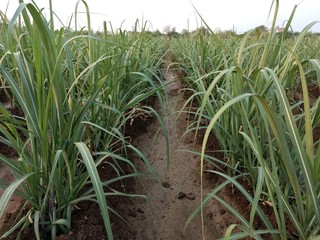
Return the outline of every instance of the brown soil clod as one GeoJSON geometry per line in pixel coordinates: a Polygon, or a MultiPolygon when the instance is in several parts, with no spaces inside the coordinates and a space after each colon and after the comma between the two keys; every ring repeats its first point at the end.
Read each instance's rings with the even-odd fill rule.
{"type": "Polygon", "coordinates": [[[193,193],[188,193],[186,196],[187,199],[190,200],[195,200],[196,198],[195,194],[193,193]]]}
{"type": "Polygon", "coordinates": [[[179,192],[177,196],[177,199],[181,199],[180,200],[186,197],[187,195],[183,192],[179,192]]]}
{"type": "Polygon", "coordinates": [[[162,186],[165,188],[170,188],[171,186],[168,182],[164,181],[166,182],[162,182],[162,186]]]}

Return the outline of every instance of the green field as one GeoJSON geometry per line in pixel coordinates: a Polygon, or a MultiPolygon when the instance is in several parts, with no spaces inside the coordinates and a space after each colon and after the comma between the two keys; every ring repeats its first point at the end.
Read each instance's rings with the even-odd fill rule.
{"type": "Polygon", "coordinates": [[[320,119],[319,95],[320,75],[320,35],[309,31],[315,23],[310,23],[301,33],[291,33],[290,24],[295,15],[293,11],[283,32],[277,33],[275,28],[278,6],[274,0],[275,10],[273,23],[269,31],[259,28],[240,35],[233,32],[213,32],[203,19],[203,27],[191,32],[162,34],[148,31],[137,23],[133,32],[116,29],[106,23],[102,23],[104,31],[98,32],[91,30],[89,8],[86,3],[88,28],[77,30],[66,28],[56,29],[53,14],[48,22],[36,6],[22,3],[11,20],[1,14],[0,34],[0,143],[9,147],[17,158],[13,159],[0,152],[0,162],[9,167],[15,177],[15,181],[0,180],[0,187],[5,189],[0,200],[0,217],[2,217],[11,197],[16,194],[23,198],[28,210],[20,213],[12,227],[1,238],[5,239],[8,235],[21,233],[23,228],[31,228],[37,239],[55,239],[58,234],[68,232],[71,228],[73,213],[77,203],[84,201],[98,202],[102,215],[107,238],[113,239],[112,224],[109,213],[118,210],[109,208],[107,199],[111,196],[128,197],[147,197],[132,193],[120,192],[107,187],[112,183],[140,176],[127,152],[134,151],[153,172],[147,157],[130,143],[125,131],[136,118],[148,115],[152,116],[163,126],[161,131],[166,132],[161,112],[157,113],[149,103],[150,97],[156,97],[162,106],[166,95],[160,69],[165,64],[178,72],[188,94],[182,111],[188,111],[193,120],[186,132],[196,133],[204,129],[205,133],[201,148],[201,178],[202,182],[205,163],[214,166],[209,172],[220,176],[225,180],[209,194],[201,194],[202,203],[190,216],[186,223],[186,228],[196,215],[200,214],[208,201],[214,198],[239,219],[239,223],[231,225],[225,235],[226,240],[243,238],[264,239],[266,233],[270,239],[320,239],[320,159],[319,137],[320,119]],[[249,216],[243,216],[216,193],[230,183],[238,189],[251,206],[249,216]],[[208,153],[206,148],[211,134],[218,139],[223,157],[218,159],[208,153]],[[117,175],[102,181],[98,173],[99,166],[107,161],[109,168],[116,171],[117,175]],[[262,208],[260,203],[266,203],[272,208],[272,221],[262,208]],[[259,217],[265,227],[256,229],[253,222],[259,217]],[[124,164],[134,172],[128,175],[121,170],[124,164]],[[248,194],[248,185],[252,190],[252,194],[248,194]]]}

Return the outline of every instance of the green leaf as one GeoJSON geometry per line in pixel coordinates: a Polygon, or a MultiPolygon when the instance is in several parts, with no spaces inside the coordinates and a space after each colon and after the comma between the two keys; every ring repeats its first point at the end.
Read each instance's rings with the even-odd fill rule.
{"type": "Polygon", "coordinates": [[[19,179],[16,180],[9,185],[5,190],[1,196],[0,201],[0,218],[1,218],[8,203],[11,197],[15,191],[27,178],[36,173],[29,173],[19,179]]]}
{"type": "Polygon", "coordinates": [[[94,188],[97,199],[101,212],[103,218],[104,224],[107,234],[108,239],[112,240],[113,238],[110,219],[109,216],[107,203],[104,194],[103,186],[101,181],[94,161],[87,146],[82,142],[78,142],[74,144],[77,146],[77,147],[82,156],[82,159],[85,165],[89,175],[94,188]]]}

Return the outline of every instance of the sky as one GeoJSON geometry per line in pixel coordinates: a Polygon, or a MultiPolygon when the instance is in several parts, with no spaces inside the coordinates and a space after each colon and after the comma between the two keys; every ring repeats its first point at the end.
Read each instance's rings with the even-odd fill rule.
{"type": "MultiPolygon", "coordinates": [[[[273,14],[268,18],[269,11],[271,6],[272,0],[86,0],[91,14],[91,19],[92,25],[95,30],[103,30],[103,21],[111,22],[114,29],[121,27],[122,29],[131,30],[137,18],[141,22],[148,21],[148,29],[152,31],[158,30],[163,31],[163,28],[168,25],[175,27],[178,32],[184,29],[193,30],[201,26],[201,21],[194,8],[194,6],[213,31],[235,30],[239,34],[261,25],[271,27],[273,14]]],[[[320,21],[320,0],[279,0],[280,4],[279,13],[277,19],[277,24],[280,28],[286,23],[295,5],[299,4],[292,24],[293,31],[300,31],[311,22],[316,21],[320,21]]],[[[79,0],[52,0],[53,4],[53,9],[63,24],[67,25],[75,9],[76,4],[79,0]]],[[[18,5],[18,0],[0,0],[0,10],[6,14],[8,18],[12,17],[18,5]]],[[[84,3],[80,2],[78,6],[78,25],[87,26],[84,3]]],[[[48,9],[49,0],[34,0],[38,7],[48,9]]],[[[313,32],[320,32],[320,23],[317,23],[312,29],[313,32]]]]}

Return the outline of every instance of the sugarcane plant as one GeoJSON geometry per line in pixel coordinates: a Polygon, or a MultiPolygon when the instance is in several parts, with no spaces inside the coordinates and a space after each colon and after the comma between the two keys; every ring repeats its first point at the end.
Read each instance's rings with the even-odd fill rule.
{"type": "MultiPolygon", "coordinates": [[[[91,31],[89,9],[86,1],[79,1],[77,5],[83,3],[87,11],[88,25],[88,32],[73,30],[67,27],[56,30],[54,24],[52,4],[50,0],[50,23],[46,20],[39,8],[33,3],[25,3],[21,1],[11,21],[4,21],[1,40],[0,79],[12,96],[12,105],[20,109],[23,114],[19,116],[12,114],[9,109],[0,104],[0,142],[10,147],[17,155],[19,159],[11,159],[0,153],[0,160],[10,168],[16,180],[10,184],[1,179],[0,186],[5,189],[0,200],[0,217],[2,217],[9,200],[13,194],[17,194],[25,199],[24,211],[17,218],[16,224],[0,238],[5,238],[12,233],[32,225],[36,239],[46,238],[55,239],[59,232],[67,232],[71,229],[72,213],[77,203],[88,200],[97,202],[100,208],[108,239],[113,239],[109,211],[117,212],[109,207],[106,198],[113,195],[147,198],[143,195],[122,193],[111,188],[110,184],[127,178],[139,176],[135,166],[125,153],[128,148],[137,153],[152,171],[150,164],[140,151],[131,145],[125,135],[124,130],[133,117],[143,114],[157,115],[152,108],[142,103],[152,95],[163,97],[160,93],[162,87],[158,77],[163,51],[160,42],[150,38],[145,38],[143,34],[133,37],[125,33],[113,33],[106,32],[100,36],[91,31]],[[111,169],[116,169],[118,176],[102,181],[98,171],[99,165],[106,162],[111,169]],[[120,162],[129,166],[133,173],[124,173],[120,168],[120,162]],[[154,50],[144,48],[146,44],[154,50]],[[135,110],[135,116],[129,113],[135,110]]],[[[161,117],[157,114],[159,122],[161,117]]]]}
{"type": "Polygon", "coordinates": [[[191,74],[186,79],[193,94],[187,102],[198,102],[199,108],[190,112],[197,120],[190,127],[188,131],[198,132],[202,127],[206,129],[201,152],[201,178],[203,177],[204,161],[212,163],[214,169],[206,170],[225,178],[224,182],[212,190],[210,194],[203,196],[201,203],[187,221],[186,227],[199,212],[204,224],[203,209],[208,201],[214,199],[222,204],[239,219],[239,223],[231,224],[225,235],[225,239],[236,239],[247,237],[262,240],[267,233],[272,239],[284,239],[293,238],[310,239],[319,235],[320,224],[319,205],[320,198],[319,177],[319,139],[314,137],[313,132],[319,125],[319,99],[310,100],[309,87],[313,85],[319,86],[320,78],[319,58],[311,46],[307,44],[309,31],[315,22],[311,23],[298,35],[288,37],[290,27],[296,8],[294,8],[283,33],[277,34],[275,30],[279,1],[273,1],[274,13],[270,32],[257,33],[255,29],[242,36],[231,36],[225,41],[221,41],[226,37],[215,33],[208,35],[199,34],[192,36],[193,40],[180,39],[175,43],[178,59],[184,71],[191,74]],[[245,197],[251,210],[248,219],[240,214],[232,204],[227,202],[218,195],[219,191],[229,184],[233,185],[245,197]],[[211,156],[206,150],[210,134],[215,134],[219,141],[224,158],[218,159],[211,156]],[[270,218],[261,207],[261,203],[267,204],[272,210],[275,223],[271,223],[270,218]],[[253,191],[252,195],[248,193],[247,188],[240,183],[245,179],[253,191]],[[258,218],[264,226],[257,229],[255,224],[258,218]],[[301,93],[298,99],[294,97],[297,90],[301,93]],[[178,49],[182,46],[186,46],[184,51],[178,49]],[[239,230],[234,232],[235,227],[239,230]]]}

